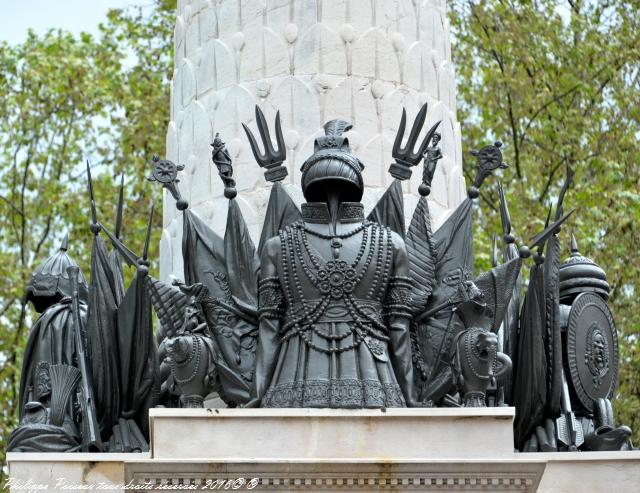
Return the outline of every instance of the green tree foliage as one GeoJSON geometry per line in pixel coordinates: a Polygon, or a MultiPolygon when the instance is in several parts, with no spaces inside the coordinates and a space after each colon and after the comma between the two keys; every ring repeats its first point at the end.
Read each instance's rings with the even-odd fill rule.
{"type": "MultiPolygon", "coordinates": [[[[612,288],[610,301],[621,339],[621,365],[619,395],[615,405],[618,420],[633,427],[636,442],[640,442],[640,387],[638,381],[640,366],[640,311],[637,304],[640,291],[640,259],[638,254],[640,211],[639,175],[640,169],[640,6],[639,1],[509,1],[499,0],[465,1],[457,0],[450,3],[450,16],[455,42],[453,50],[458,77],[459,120],[463,122],[463,148],[468,149],[494,139],[502,140],[510,167],[502,176],[508,196],[514,227],[521,238],[528,238],[542,227],[550,205],[554,204],[568,171],[575,173],[574,183],[565,200],[565,210],[576,207],[577,211],[560,235],[567,255],[569,250],[569,232],[575,232],[582,252],[596,260],[606,271],[612,288]]],[[[491,233],[501,233],[496,180],[489,180],[483,190],[480,217],[476,233],[479,269],[489,267],[491,233]]],[[[466,173],[473,174],[473,159],[464,163],[466,173]]]]}
{"type": "MultiPolygon", "coordinates": [[[[56,249],[65,232],[70,232],[70,253],[88,275],[91,235],[88,228],[90,216],[86,188],[85,158],[92,162],[99,219],[109,225],[113,224],[120,172],[126,175],[124,238],[134,251],[141,252],[148,206],[153,199],[160,200],[160,189],[147,184],[145,179],[152,154],[164,154],[169,111],[169,85],[173,60],[172,37],[175,21],[175,1],[168,0],[149,6],[110,11],[96,38],[87,34],[76,36],[57,30],[38,36],[31,31],[24,43],[14,46],[0,43],[0,233],[0,274],[4,280],[0,298],[0,462],[4,462],[4,445],[11,430],[15,425],[22,354],[29,328],[37,315],[24,300],[24,292],[33,269],[56,249]]],[[[151,257],[156,257],[162,215],[156,213],[153,246],[151,257]]]]}

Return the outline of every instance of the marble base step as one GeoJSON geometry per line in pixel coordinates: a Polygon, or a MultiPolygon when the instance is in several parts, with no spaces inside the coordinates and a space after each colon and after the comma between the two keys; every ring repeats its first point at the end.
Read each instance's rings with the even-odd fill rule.
{"type": "Polygon", "coordinates": [[[352,459],[393,460],[501,457],[513,457],[513,408],[446,408],[412,409],[391,408],[384,410],[289,409],[152,409],[150,413],[152,454],[155,459],[197,459],[224,460],[285,459],[352,459]]]}
{"type": "Polygon", "coordinates": [[[513,408],[488,408],[484,409],[391,409],[385,410],[239,409],[154,409],[151,413],[151,451],[146,454],[52,454],[8,453],[9,482],[4,485],[12,492],[53,490],[64,491],[145,491],[151,490],[282,491],[330,492],[339,491],[453,491],[566,492],[637,491],[640,485],[640,452],[538,453],[514,453],[512,423],[514,412],[513,408]]]}

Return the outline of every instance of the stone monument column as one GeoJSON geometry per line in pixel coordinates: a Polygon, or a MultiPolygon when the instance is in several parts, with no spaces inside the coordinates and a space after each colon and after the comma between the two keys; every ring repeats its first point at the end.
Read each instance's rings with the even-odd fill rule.
{"type": "MultiPolygon", "coordinates": [[[[239,203],[254,239],[258,240],[270,187],[255,161],[240,122],[255,130],[254,105],[259,104],[272,126],[276,110],[280,110],[286,145],[289,174],[284,183],[295,202],[303,202],[299,187],[300,167],[313,150],[314,137],[322,132],[323,122],[339,117],[354,124],[348,135],[352,147],[365,165],[365,212],[371,209],[392,180],[387,170],[392,161],[391,151],[403,105],[407,110],[409,123],[425,101],[430,105],[424,132],[439,119],[444,158],[439,162],[429,198],[434,229],[465,196],[460,143],[460,126],[456,119],[454,70],[451,61],[450,39],[445,0],[179,0],[175,34],[175,66],[171,95],[171,120],[167,134],[167,158],[186,167],[180,174],[180,190],[191,206],[219,235],[224,233],[227,207],[223,186],[211,161],[210,144],[217,132],[227,144],[235,167],[239,203]]],[[[171,196],[165,193],[160,275],[183,278],[181,251],[182,220],[171,196]]],[[[421,171],[414,171],[412,179],[403,183],[407,218],[417,201],[421,171]]]]}

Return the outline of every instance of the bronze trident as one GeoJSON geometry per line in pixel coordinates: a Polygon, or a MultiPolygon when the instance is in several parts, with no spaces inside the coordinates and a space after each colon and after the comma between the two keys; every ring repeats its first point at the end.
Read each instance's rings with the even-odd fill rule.
{"type": "Polygon", "coordinates": [[[392,156],[396,161],[390,165],[389,173],[395,178],[401,180],[405,180],[411,177],[412,172],[411,167],[415,166],[422,160],[430,142],[433,138],[440,121],[436,122],[429,130],[416,152],[414,150],[420,133],[424,124],[426,117],[428,105],[425,103],[420,110],[415,120],[406,144],[404,148],[401,145],[405,131],[407,118],[405,109],[403,108],[402,116],[399,128],[397,132],[392,152],[392,156]]]}
{"type": "Polygon", "coordinates": [[[258,164],[267,171],[264,172],[266,181],[275,182],[283,180],[288,174],[286,167],[282,165],[286,158],[286,150],[280,120],[280,115],[278,110],[275,120],[275,126],[277,149],[273,147],[267,123],[263,113],[257,104],[255,110],[256,121],[264,149],[264,154],[260,152],[257,142],[253,134],[249,129],[246,124],[242,123],[244,129],[249,140],[253,154],[258,164]]]}

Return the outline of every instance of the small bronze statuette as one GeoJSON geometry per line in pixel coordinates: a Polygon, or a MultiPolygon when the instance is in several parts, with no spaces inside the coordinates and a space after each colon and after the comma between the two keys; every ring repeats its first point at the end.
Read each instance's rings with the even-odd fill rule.
{"type": "Polygon", "coordinates": [[[425,152],[424,159],[422,182],[419,187],[419,192],[421,196],[428,196],[431,191],[431,184],[436,170],[437,162],[444,157],[440,148],[439,144],[441,137],[439,133],[435,132],[431,140],[432,144],[428,146],[425,152]]]}
{"type": "Polygon", "coordinates": [[[484,328],[474,327],[461,332],[457,337],[457,342],[455,348],[454,372],[457,376],[457,384],[462,397],[462,407],[486,407],[486,393],[489,388],[496,385],[496,381],[506,377],[511,370],[512,365],[509,357],[505,354],[498,351],[498,336],[484,328]]]}
{"type": "Polygon", "coordinates": [[[167,356],[166,360],[170,368],[173,382],[173,392],[180,396],[181,407],[203,407],[204,398],[215,389],[217,378],[214,357],[213,341],[208,335],[208,329],[196,301],[192,299],[191,304],[186,307],[184,324],[175,335],[166,339],[167,356]]]}
{"type": "Polygon", "coordinates": [[[212,160],[218,170],[219,175],[225,185],[224,194],[226,198],[231,199],[237,195],[235,180],[233,178],[233,170],[232,161],[223,141],[220,139],[219,134],[216,134],[214,141],[211,145],[212,149],[212,160]]]}

